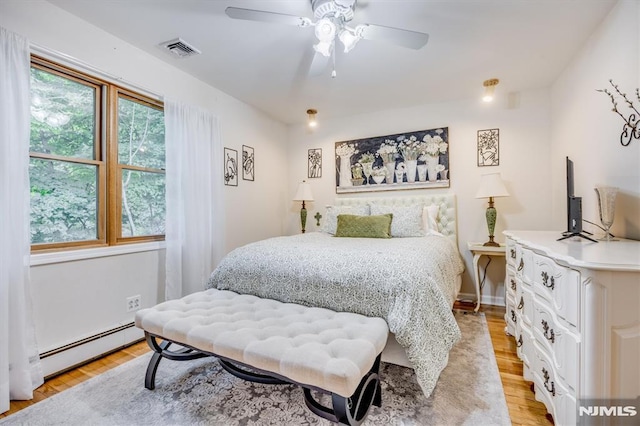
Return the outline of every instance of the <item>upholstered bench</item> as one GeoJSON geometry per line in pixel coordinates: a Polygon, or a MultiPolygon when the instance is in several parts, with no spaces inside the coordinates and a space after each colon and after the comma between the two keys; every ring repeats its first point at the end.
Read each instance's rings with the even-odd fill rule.
{"type": "Polygon", "coordinates": [[[379,379],[380,354],[385,346],[388,334],[388,327],[384,319],[293,304],[220,290],[212,289],[189,295],[181,299],[168,301],[151,308],[138,311],[135,318],[136,326],[144,330],[149,346],[155,351],[148,366],[145,379],[145,388],[154,389],[156,372],[161,359],[189,360],[206,356],[215,356],[227,371],[243,379],[271,384],[290,383],[300,385],[304,390],[305,402],[312,412],[332,421],[352,425],[360,424],[367,414],[371,404],[381,406],[381,389],[379,379]],[[323,405],[312,395],[312,390],[331,394],[332,409],[323,405]],[[183,347],[178,350],[168,350],[173,342],[183,347]]]}

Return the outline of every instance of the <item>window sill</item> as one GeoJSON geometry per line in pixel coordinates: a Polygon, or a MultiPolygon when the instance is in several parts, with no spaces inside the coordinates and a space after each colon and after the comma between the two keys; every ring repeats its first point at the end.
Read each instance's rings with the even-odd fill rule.
{"type": "Polygon", "coordinates": [[[54,252],[32,254],[30,258],[30,266],[36,266],[59,263],[98,258],[128,254],[135,253],[160,250],[166,248],[166,241],[158,241],[145,243],[129,244],[116,246],[54,252]]]}

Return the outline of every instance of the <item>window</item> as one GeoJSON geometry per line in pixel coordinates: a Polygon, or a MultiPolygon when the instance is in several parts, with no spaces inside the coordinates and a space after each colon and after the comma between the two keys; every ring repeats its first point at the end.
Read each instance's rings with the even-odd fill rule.
{"type": "Polygon", "coordinates": [[[165,197],[165,157],[163,103],[34,56],[31,69],[31,94],[30,180],[31,192],[31,241],[33,250],[73,248],[158,240],[164,239],[165,197]]]}

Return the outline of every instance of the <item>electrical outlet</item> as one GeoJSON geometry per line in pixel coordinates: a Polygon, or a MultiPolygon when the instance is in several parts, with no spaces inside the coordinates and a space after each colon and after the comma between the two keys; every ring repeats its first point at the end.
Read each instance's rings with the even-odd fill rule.
{"type": "Polygon", "coordinates": [[[126,300],[126,306],[127,312],[137,311],[138,310],[142,307],[141,304],[141,297],[140,295],[136,295],[134,296],[128,297],[126,300]]]}

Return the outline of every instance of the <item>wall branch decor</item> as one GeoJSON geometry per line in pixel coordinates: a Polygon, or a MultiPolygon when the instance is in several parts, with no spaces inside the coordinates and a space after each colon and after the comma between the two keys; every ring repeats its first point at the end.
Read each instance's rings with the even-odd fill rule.
{"type": "MultiPolygon", "coordinates": [[[[610,78],[609,82],[617,94],[617,96],[607,89],[597,89],[597,91],[607,94],[610,98],[613,105],[612,111],[618,114],[624,121],[624,123],[620,137],[621,146],[628,146],[633,139],[640,139],[640,113],[631,100],[627,97],[626,93],[621,92],[616,84],[610,78]],[[622,97],[628,109],[630,109],[628,117],[623,114],[618,108],[616,97],[622,97]]],[[[635,94],[640,103],[640,89],[636,88],[635,94]]]]}
{"type": "Polygon", "coordinates": [[[335,143],[336,193],[435,188],[449,187],[449,148],[448,127],[441,128],[339,142],[335,143]]]}

